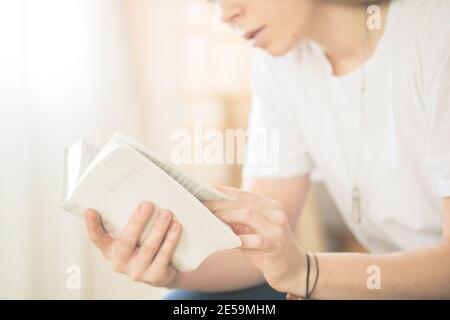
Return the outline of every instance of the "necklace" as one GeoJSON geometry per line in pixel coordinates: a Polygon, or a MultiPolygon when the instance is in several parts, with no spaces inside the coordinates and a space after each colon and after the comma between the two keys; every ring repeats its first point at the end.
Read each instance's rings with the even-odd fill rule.
{"type": "MultiPolygon", "coordinates": [[[[355,173],[352,179],[351,202],[351,214],[352,218],[355,223],[360,223],[362,218],[362,197],[360,185],[360,180],[362,161],[362,149],[363,123],[365,108],[366,77],[366,61],[362,62],[360,76],[360,105],[357,134],[356,153],[355,151],[356,162],[356,168],[355,173]]],[[[366,33],[365,45],[363,51],[363,57],[364,59],[369,43],[369,37],[368,28],[365,23],[366,33]]],[[[348,175],[352,178],[352,172],[348,163],[344,158],[348,175]]],[[[336,131],[336,135],[342,156],[346,155],[339,141],[339,136],[336,131]]]]}
{"type": "MultiPolygon", "coordinates": [[[[358,127],[358,136],[356,156],[356,173],[353,179],[353,185],[351,197],[352,205],[352,218],[356,223],[360,223],[362,218],[362,198],[360,188],[360,180],[362,161],[362,145],[363,127],[363,123],[365,108],[366,77],[366,61],[363,61],[361,68],[360,93],[360,105],[358,127]]],[[[365,41],[365,45],[363,51],[363,60],[369,44],[369,29],[365,22],[364,24],[366,32],[365,41]]],[[[348,170],[350,174],[350,170],[348,169],[348,170]]]]}
{"type": "Polygon", "coordinates": [[[358,126],[358,137],[356,157],[357,157],[356,162],[357,165],[355,177],[353,179],[353,185],[351,197],[352,199],[352,215],[353,219],[356,223],[360,223],[362,217],[361,213],[362,196],[361,198],[360,183],[361,166],[362,158],[362,143],[363,125],[362,125],[365,106],[365,63],[363,63],[361,70],[361,77],[360,100],[360,106],[358,126]]]}

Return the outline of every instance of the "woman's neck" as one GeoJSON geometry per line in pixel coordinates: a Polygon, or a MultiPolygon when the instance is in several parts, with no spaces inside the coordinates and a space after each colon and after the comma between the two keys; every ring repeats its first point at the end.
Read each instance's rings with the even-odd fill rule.
{"type": "Polygon", "coordinates": [[[370,57],[374,51],[379,40],[382,36],[386,24],[389,5],[390,1],[383,1],[379,3],[380,11],[381,27],[369,30],[367,23],[370,16],[367,12],[367,5],[345,5],[337,3],[333,1],[318,1],[312,24],[308,27],[306,37],[311,40],[319,44],[324,50],[332,66],[335,75],[342,75],[355,69],[370,57]]]}

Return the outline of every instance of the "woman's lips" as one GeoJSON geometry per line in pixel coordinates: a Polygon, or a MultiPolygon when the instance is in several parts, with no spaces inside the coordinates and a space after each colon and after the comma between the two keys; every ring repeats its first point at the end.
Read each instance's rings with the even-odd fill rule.
{"type": "Polygon", "coordinates": [[[249,32],[245,33],[244,38],[249,41],[252,41],[254,46],[259,46],[260,35],[261,33],[265,28],[265,26],[263,26],[259,28],[249,32]]]}

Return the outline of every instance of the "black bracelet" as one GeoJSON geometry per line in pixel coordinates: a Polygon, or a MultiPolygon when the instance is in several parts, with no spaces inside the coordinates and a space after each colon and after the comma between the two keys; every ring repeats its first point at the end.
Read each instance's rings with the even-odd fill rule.
{"type": "Polygon", "coordinates": [[[313,253],[313,255],[315,262],[315,267],[316,273],[314,283],[311,291],[308,295],[308,298],[310,298],[313,294],[316,288],[318,283],[319,273],[319,268],[318,259],[315,253],[313,253]]]}
{"type": "Polygon", "coordinates": [[[306,272],[306,286],[305,299],[308,299],[309,293],[309,286],[310,268],[310,257],[308,253],[306,251],[306,263],[307,267],[306,272]]]}
{"type": "Polygon", "coordinates": [[[309,299],[314,291],[316,287],[318,280],[318,271],[319,273],[318,265],[318,261],[316,256],[314,252],[313,254],[316,264],[316,275],[313,287],[310,293],[309,291],[309,287],[310,267],[310,257],[308,253],[307,252],[305,253],[306,259],[306,292],[304,297],[303,298],[299,296],[289,293],[287,293],[286,298],[289,300],[300,300],[309,299]]]}

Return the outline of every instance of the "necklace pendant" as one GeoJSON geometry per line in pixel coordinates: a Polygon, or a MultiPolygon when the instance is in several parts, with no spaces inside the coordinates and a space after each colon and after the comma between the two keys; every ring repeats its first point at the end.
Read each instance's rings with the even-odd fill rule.
{"type": "Polygon", "coordinates": [[[358,223],[361,221],[361,199],[360,192],[358,187],[354,187],[352,193],[352,216],[355,222],[358,223]]]}

